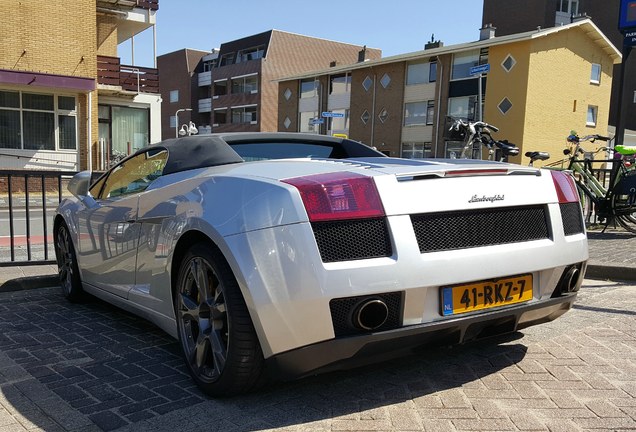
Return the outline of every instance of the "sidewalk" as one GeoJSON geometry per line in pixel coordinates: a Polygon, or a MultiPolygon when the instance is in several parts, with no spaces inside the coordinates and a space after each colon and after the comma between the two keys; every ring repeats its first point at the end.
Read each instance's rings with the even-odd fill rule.
{"type": "MultiPolygon", "coordinates": [[[[600,230],[588,231],[589,255],[588,267],[586,277],[591,279],[612,280],[636,280],[636,235],[617,229],[608,228],[604,234],[600,230]]],[[[57,265],[41,265],[39,266],[26,266],[0,267],[0,292],[12,291],[57,286],[57,265]]]]}

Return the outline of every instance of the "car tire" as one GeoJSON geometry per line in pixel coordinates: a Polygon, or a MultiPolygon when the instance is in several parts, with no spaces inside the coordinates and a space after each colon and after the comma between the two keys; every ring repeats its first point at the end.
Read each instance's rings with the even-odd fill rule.
{"type": "Polygon", "coordinates": [[[55,240],[54,244],[61,288],[66,299],[72,302],[79,302],[83,300],[85,296],[82,286],[76,255],[72,239],[67,225],[63,221],[57,228],[55,235],[55,240]]]}
{"type": "Polygon", "coordinates": [[[219,250],[209,243],[197,243],[190,248],[181,262],[174,297],[174,304],[179,338],[186,366],[191,376],[202,391],[208,395],[216,397],[233,395],[246,392],[255,388],[263,372],[263,354],[245,302],[233,272],[219,250]]]}

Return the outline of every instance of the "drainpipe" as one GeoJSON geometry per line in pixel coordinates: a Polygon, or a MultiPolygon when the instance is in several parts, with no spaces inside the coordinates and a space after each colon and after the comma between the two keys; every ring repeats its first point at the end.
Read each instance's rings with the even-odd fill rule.
{"type": "Polygon", "coordinates": [[[88,160],[87,169],[92,172],[92,92],[88,92],[87,115],[87,119],[88,123],[87,128],[88,150],[87,154],[88,160]]]}
{"type": "Polygon", "coordinates": [[[373,85],[372,104],[372,108],[371,129],[371,144],[370,142],[371,147],[375,147],[374,142],[374,134],[375,118],[375,114],[376,92],[376,75],[374,72],[373,79],[373,85]]]}
{"type": "Polygon", "coordinates": [[[437,116],[436,114],[437,121],[436,134],[435,139],[435,143],[434,158],[437,158],[438,153],[439,137],[440,128],[441,120],[440,116],[441,112],[442,87],[443,81],[443,65],[438,56],[438,72],[437,77],[438,75],[437,86],[438,90],[437,111],[437,116]]]}

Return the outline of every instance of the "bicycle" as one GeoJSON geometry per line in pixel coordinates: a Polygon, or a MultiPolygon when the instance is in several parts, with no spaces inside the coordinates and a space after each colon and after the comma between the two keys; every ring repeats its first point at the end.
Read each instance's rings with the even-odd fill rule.
{"type": "Polygon", "coordinates": [[[465,134],[465,144],[460,155],[460,159],[466,159],[468,151],[473,151],[482,146],[488,149],[488,160],[492,160],[496,159],[501,162],[507,162],[509,156],[515,156],[519,154],[519,148],[506,140],[497,141],[492,138],[491,132],[498,132],[499,128],[481,121],[473,122],[466,122],[461,119],[455,119],[452,124],[449,130],[465,134]],[[495,156],[498,152],[499,157],[495,156]]]}
{"type": "Polygon", "coordinates": [[[573,131],[566,140],[572,146],[564,151],[565,159],[546,165],[547,168],[558,169],[566,169],[573,172],[581,200],[582,207],[588,223],[590,222],[591,214],[595,213],[599,221],[605,225],[604,230],[611,223],[616,222],[621,226],[632,233],[636,233],[636,170],[629,167],[633,164],[633,160],[625,159],[625,156],[634,156],[636,149],[626,146],[616,146],[615,151],[621,155],[621,159],[611,159],[593,160],[596,153],[611,151],[611,147],[603,146],[591,152],[586,151],[582,146],[583,141],[593,143],[597,140],[607,142],[610,138],[596,134],[580,137],[573,131]],[[609,181],[602,181],[594,175],[593,163],[611,163],[609,181]],[[583,159],[578,159],[579,155],[583,155],[583,159]],[[567,167],[562,166],[567,162],[567,167]]]}

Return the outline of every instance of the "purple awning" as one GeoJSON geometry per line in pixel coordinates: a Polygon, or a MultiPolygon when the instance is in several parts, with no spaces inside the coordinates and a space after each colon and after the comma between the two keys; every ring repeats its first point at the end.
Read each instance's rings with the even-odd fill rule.
{"type": "Polygon", "coordinates": [[[18,71],[0,69],[0,84],[5,84],[24,85],[38,87],[58,88],[69,89],[81,92],[89,92],[95,90],[96,86],[94,78],[75,77],[69,76],[49,74],[36,72],[18,71]]]}

